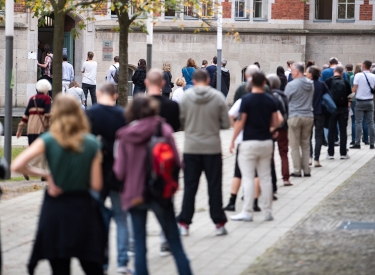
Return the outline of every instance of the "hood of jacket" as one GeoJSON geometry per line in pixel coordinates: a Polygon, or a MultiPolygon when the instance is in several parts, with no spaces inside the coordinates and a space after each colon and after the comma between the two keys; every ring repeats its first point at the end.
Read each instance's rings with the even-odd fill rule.
{"type": "Polygon", "coordinates": [[[312,92],[314,91],[313,86],[314,86],[314,82],[306,77],[301,77],[296,79],[289,83],[293,83],[295,80],[295,85],[298,85],[298,89],[307,92],[312,92]]]}
{"type": "Polygon", "coordinates": [[[223,73],[229,73],[229,70],[224,67],[221,67],[222,74],[223,73]]]}
{"type": "Polygon", "coordinates": [[[185,92],[185,96],[189,98],[195,103],[200,104],[204,104],[208,102],[214,98],[216,90],[213,88],[209,86],[205,86],[203,87],[199,86],[195,86],[189,89],[185,92]]]}
{"type": "Polygon", "coordinates": [[[147,143],[155,132],[156,132],[158,123],[163,121],[162,117],[157,116],[148,117],[143,119],[134,121],[117,131],[117,139],[121,139],[126,140],[127,143],[134,144],[143,144],[147,143]]]}

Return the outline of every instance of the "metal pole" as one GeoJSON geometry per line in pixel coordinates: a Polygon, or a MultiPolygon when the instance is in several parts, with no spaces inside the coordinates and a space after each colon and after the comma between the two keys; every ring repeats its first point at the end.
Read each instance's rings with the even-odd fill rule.
{"type": "Polygon", "coordinates": [[[147,70],[151,69],[152,67],[152,53],[153,35],[153,13],[150,13],[148,18],[147,21],[147,60],[147,70]]]}
{"type": "MultiPolygon", "coordinates": [[[[12,92],[11,83],[13,63],[13,48],[14,26],[14,1],[6,1],[5,17],[6,17],[5,25],[6,45],[6,53],[5,76],[5,114],[4,137],[4,155],[6,160],[10,165],[11,161],[12,141],[12,92]]],[[[9,180],[10,176],[9,170],[5,178],[9,180]]]]}
{"type": "Polygon", "coordinates": [[[218,8],[217,30],[217,82],[216,84],[217,90],[221,91],[221,71],[222,51],[222,8],[221,4],[218,8]]]}

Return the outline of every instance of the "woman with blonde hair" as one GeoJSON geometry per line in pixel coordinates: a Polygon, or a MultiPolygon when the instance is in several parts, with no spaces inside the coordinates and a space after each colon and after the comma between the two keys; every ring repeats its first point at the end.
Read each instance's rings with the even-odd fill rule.
{"type": "Polygon", "coordinates": [[[190,58],[189,58],[187,62],[187,66],[182,69],[182,76],[185,80],[186,81],[186,85],[184,88],[184,90],[186,90],[191,87],[193,86],[193,75],[196,70],[197,67],[194,59],[190,58]]]}
{"type": "Polygon", "coordinates": [[[182,97],[184,92],[183,88],[186,86],[186,82],[184,78],[182,77],[178,77],[180,78],[177,78],[176,82],[175,82],[178,88],[173,92],[172,100],[178,103],[182,97]]]}
{"type": "Polygon", "coordinates": [[[172,87],[173,89],[174,85],[172,82],[171,67],[170,63],[166,62],[164,63],[163,64],[163,75],[165,83],[162,89],[162,96],[167,98],[169,99],[172,92],[172,87]]]}
{"type": "Polygon", "coordinates": [[[91,275],[103,275],[103,268],[106,237],[104,223],[98,206],[89,192],[91,190],[100,191],[102,187],[102,177],[100,147],[95,137],[89,134],[89,125],[83,111],[75,98],[68,95],[57,95],[52,111],[50,132],[45,133],[35,140],[31,146],[15,159],[11,167],[11,171],[47,178],[48,187],[43,200],[36,237],[27,272],[32,275],[39,260],[45,259],[49,260],[54,275],[61,274],[70,275],[70,261],[72,257],[78,258],[85,273],[91,275]],[[28,164],[31,159],[42,154],[46,155],[50,171],[29,166],[28,164]]]}

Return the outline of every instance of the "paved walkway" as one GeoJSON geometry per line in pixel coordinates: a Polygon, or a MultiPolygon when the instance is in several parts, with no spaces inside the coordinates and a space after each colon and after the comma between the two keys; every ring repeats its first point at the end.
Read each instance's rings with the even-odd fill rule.
{"type": "MultiPolygon", "coordinates": [[[[375,150],[370,150],[364,145],[362,150],[350,151],[351,160],[339,160],[336,152],[336,159],[332,161],[325,160],[325,151],[321,156],[323,168],[312,168],[312,178],[303,178],[293,179],[294,187],[280,187],[277,195],[279,200],[274,202],[273,207],[275,220],[271,222],[263,222],[263,213],[255,213],[254,222],[228,222],[227,227],[229,233],[227,236],[219,237],[214,236],[214,226],[210,220],[207,203],[207,189],[203,176],[196,200],[196,212],[189,237],[183,238],[184,245],[191,262],[194,273],[199,275],[240,274],[270,247],[274,244],[300,221],[318,204],[371,159],[375,156],[375,150]]],[[[3,242],[4,274],[9,275],[25,274],[25,268],[29,255],[36,228],[37,219],[42,199],[42,192],[38,191],[5,201],[0,203],[1,228],[3,242]]],[[[160,258],[159,253],[159,226],[155,221],[154,215],[150,214],[148,225],[148,259],[151,275],[173,275],[177,274],[172,257],[160,258]]],[[[222,131],[222,140],[224,163],[224,173],[223,182],[224,202],[227,202],[233,170],[234,156],[228,153],[229,144],[232,130],[222,131]]],[[[38,267],[36,274],[49,274],[49,265],[44,261],[38,267]]],[[[111,236],[111,253],[115,256],[115,239],[114,228],[112,223],[111,236]]],[[[176,210],[179,212],[183,192],[181,190],[176,197],[176,210]]],[[[183,133],[177,133],[175,136],[178,147],[182,149],[183,133]]],[[[275,157],[278,175],[280,178],[280,160],[277,150],[275,157]]],[[[72,274],[81,275],[82,271],[75,261],[72,274]]],[[[115,274],[115,257],[111,257],[110,274],[115,274]]],[[[236,207],[240,209],[242,203],[239,199],[236,207]]],[[[282,180],[277,183],[282,186],[282,180]]],[[[323,147],[324,152],[327,147],[323,147]]]]}

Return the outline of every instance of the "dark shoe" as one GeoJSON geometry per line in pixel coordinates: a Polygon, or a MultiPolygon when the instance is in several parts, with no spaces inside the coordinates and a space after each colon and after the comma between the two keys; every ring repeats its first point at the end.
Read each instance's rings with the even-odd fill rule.
{"type": "Polygon", "coordinates": [[[364,141],[365,145],[370,145],[370,143],[369,142],[365,142],[364,141]]]}
{"type": "Polygon", "coordinates": [[[299,174],[292,173],[291,175],[290,173],[290,177],[303,177],[299,174]]]}
{"type": "Polygon", "coordinates": [[[254,203],[253,208],[254,212],[260,212],[261,210],[258,205],[255,205],[254,203]]]}
{"type": "Polygon", "coordinates": [[[356,144],[355,143],[355,141],[353,141],[349,144],[352,145],[356,144]]]}
{"type": "Polygon", "coordinates": [[[370,145],[370,149],[375,149],[374,145],[370,145]]]}
{"type": "Polygon", "coordinates": [[[359,145],[354,145],[349,147],[351,149],[361,149],[361,146],[359,145]]]}
{"type": "Polygon", "coordinates": [[[304,177],[311,177],[311,174],[304,174],[304,177]]]}
{"type": "Polygon", "coordinates": [[[160,256],[163,257],[171,255],[171,252],[168,242],[165,242],[161,244],[160,251],[160,256]]]}
{"type": "Polygon", "coordinates": [[[23,175],[26,180],[29,181],[29,176],[25,174],[23,175]]]}
{"type": "Polygon", "coordinates": [[[273,200],[275,201],[279,199],[274,195],[273,194],[273,200]]]}
{"type": "Polygon", "coordinates": [[[235,211],[235,205],[234,204],[230,204],[230,203],[225,207],[222,209],[225,211],[235,211]]]}
{"type": "Polygon", "coordinates": [[[336,147],[340,146],[339,143],[340,142],[335,142],[334,145],[336,147]]]}
{"type": "Polygon", "coordinates": [[[328,145],[327,141],[325,140],[324,139],[322,145],[327,147],[328,145]]]}

